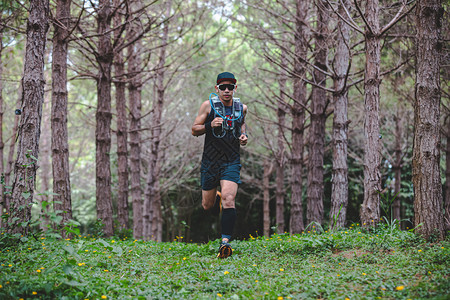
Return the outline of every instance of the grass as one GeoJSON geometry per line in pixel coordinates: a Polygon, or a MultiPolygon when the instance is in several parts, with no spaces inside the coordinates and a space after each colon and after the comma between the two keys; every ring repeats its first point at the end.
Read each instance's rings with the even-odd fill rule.
{"type": "Polygon", "coordinates": [[[60,240],[43,236],[13,240],[4,234],[0,240],[0,299],[237,299],[426,299],[447,299],[450,290],[449,239],[438,243],[428,243],[409,231],[402,231],[383,226],[372,232],[368,232],[356,225],[341,231],[318,233],[314,231],[299,235],[274,235],[270,237],[250,237],[244,241],[232,241],[234,252],[232,257],[223,260],[215,258],[219,241],[202,244],[184,243],[182,237],[170,243],[147,242],[130,239],[105,239],[82,236],[69,240],[60,240]]]}

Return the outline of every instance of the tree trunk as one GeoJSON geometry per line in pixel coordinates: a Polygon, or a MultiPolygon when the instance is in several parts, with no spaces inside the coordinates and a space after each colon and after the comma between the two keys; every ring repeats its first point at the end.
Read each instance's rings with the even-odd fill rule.
{"type": "MultiPolygon", "coordinates": [[[[128,215],[128,187],[129,183],[128,178],[128,162],[127,158],[128,154],[127,139],[127,125],[126,110],[125,87],[124,65],[123,56],[123,51],[115,53],[114,60],[115,78],[116,103],[117,117],[117,145],[118,167],[118,182],[117,205],[117,215],[119,226],[123,229],[127,229],[129,220],[128,215]]],[[[115,8],[120,11],[114,15],[115,39],[116,43],[121,37],[122,27],[122,12],[118,7],[121,1],[115,0],[115,8]]]]}
{"type": "Polygon", "coordinates": [[[263,184],[263,235],[269,237],[270,235],[270,210],[269,206],[270,200],[270,176],[272,172],[273,167],[269,159],[265,159],[264,161],[263,184]]]}
{"type": "Polygon", "coordinates": [[[433,236],[443,240],[444,234],[442,207],[442,189],[439,164],[440,160],[440,99],[441,95],[440,86],[440,64],[442,44],[440,34],[442,23],[443,8],[440,0],[419,0],[416,9],[416,26],[417,60],[415,94],[416,99],[415,107],[413,159],[413,171],[414,205],[416,232],[427,238],[433,236]]]}
{"type": "Polygon", "coordinates": [[[294,38],[295,42],[294,72],[296,76],[294,80],[294,96],[293,94],[294,103],[292,109],[293,118],[292,123],[292,189],[291,204],[290,231],[292,234],[301,233],[304,229],[302,201],[302,175],[304,142],[303,141],[305,116],[304,107],[306,100],[306,86],[304,81],[305,73],[304,62],[306,59],[307,50],[306,25],[306,19],[308,7],[308,1],[301,0],[297,0],[296,5],[296,30],[294,38]]]}
{"type": "Polygon", "coordinates": [[[399,110],[397,110],[397,114],[394,118],[396,123],[395,132],[395,161],[393,165],[394,174],[395,182],[394,191],[394,195],[397,195],[393,203],[392,207],[393,219],[400,221],[401,219],[401,198],[400,194],[401,186],[402,156],[401,139],[402,141],[403,128],[402,119],[399,114],[399,110]]]}
{"type": "Polygon", "coordinates": [[[50,192],[50,184],[51,168],[50,164],[51,150],[51,140],[50,117],[51,113],[50,108],[50,103],[51,101],[49,93],[45,93],[44,98],[42,116],[42,128],[40,148],[41,157],[39,166],[40,166],[38,174],[41,183],[38,200],[41,208],[40,221],[40,228],[45,231],[47,230],[50,223],[49,216],[49,212],[51,207],[48,205],[50,201],[48,192],[50,192]]]}
{"type": "MultiPolygon", "coordinates": [[[[2,60],[3,44],[2,40],[3,36],[3,32],[4,31],[0,30],[0,172],[3,182],[4,178],[4,153],[3,130],[3,87],[3,62],[2,60]]],[[[0,228],[4,227],[3,226],[3,217],[4,207],[6,207],[6,198],[4,195],[4,183],[0,183],[0,228]]]]}
{"type": "Polygon", "coordinates": [[[446,167],[445,176],[446,178],[445,189],[444,214],[444,230],[449,232],[450,228],[450,113],[449,113],[446,118],[446,124],[447,128],[446,137],[446,167]]]}
{"type": "Polygon", "coordinates": [[[286,74],[287,62],[285,51],[282,49],[281,63],[282,67],[281,74],[279,81],[280,89],[280,99],[277,104],[278,129],[277,146],[277,152],[276,156],[277,160],[276,169],[276,223],[277,233],[280,234],[284,233],[285,229],[284,210],[284,199],[285,195],[284,180],[284,172],[286,160],[284,136],[285,128],[285,118],[287,106],[285,102],[286,86],[287,78],[286,74]]]}
{"type": "MultiPolygon", "coordinates": [[[[67,79],[68,38],[70,22],[70,10],[71,0],[58,0],[55,17],[59,21],[54,23],[53,49],[52,60],[52,77],[51,122],[51,130],[52,134],[51,141],[52,168],[53,180],[53,206],[55,211],[62,211],[61,215],[62,219],[60,223],[62,227],[68,220],[72,219],[72,212],[69,159],[68,130],[67,126],[68,104],[67,79]]],[[[61,231],[63,238],[67,237],[65,231],[61,231]]]]}
{"type": "MultiPolygon", "coordinates": [[[[324,191],[323,176],[324,170],[323,166],[324,158],[325,131],[326,113],[325,111],[327,95],[325,90],[317,86],[313,86],[312,91],[311,114],[311,124],[309,136],[309,152],[307,186],[307,224],[314,222],[322,224],[323,220],[323,197],[324,191]]],[[[327,5],[325,1],[319,1],[317,5],[318,18],[316,32],[315,36],[316,42],[315,64],[319,70],[327,70],[327,49],[328,27],[328,14],[326,10],[327,5]]],[[[326,87],[326,75],[315,68],[313,75],[315,82],[319,86],[326,87]]]]}
{"type": "Polygon", "coordinates": [[[29,226],[25,226],[31,219],[31,209],[36,179],[37,161],[39,154],[40,125],[42,114],[42,105],[44,98],[44,88],[45,84],[44,75],[44,60],[46,37],[49,26],[49,2],[45,0],[30,1],[29,14],[26,33],[27,37],[24,66],[22,102],[22,114],[18,131],[19,137],[17,157],[14,172],[14,180],[12,188],[12,197],[13,201],[11,209],[13,216],[18,217],[18,220],[12,222],[12,232],[16,233],[27,234],[29,230],[29,226]],[[22,226],[18,225],[22,222],[22,226]]]}
{"type": "MultiPolygon", "coordinates": [[[[348,116],[347,112],[348,108],[348,89],[346,85],[346,75],[350,62],[350,51],[349,47],[350,33],[350,28],[343,20],[339,19],[338,23],[337,38],[337,44],[334,67],[336,74],[334,81],[334,89],[333,98],[334,106],[333,129],[333,159],[331,204],[330,215],[330,220],[331,228],[337,228],[345,226],[347,207],[348,203],[348,166],[347,162],[348,150],[348,116]]],[[[344,0],[339,7],[339,11],[342,16],[346,16],[344,7],[350,9],[349,0],[344,0]]]]}
{"type": "Polygon", "coordinates": [[[380,100],[379,87],[381,82],[380,75],[380,70],[381,48],[379,32],[379,0],[367,0],[365,17],[370,28],[366,28],[365,36],[366,56],[364,84],[365,90],[364,133],[365,137],[364,144],[364,199],[360,211],[361,224],[365,227],[372,226],[378,223],[380,219],[380,203],[381,179],[380,168],[381,158],[379,116],[379,110],[380,100]]]}
{"type": "MultiPolygon", "coordinates": [[[[150,160],[150,167],[149,174],[151,174],[148,183],[149,191],[148,195],[150,198],[151,207],[152,239],[158,241],[162,241],[162,226],[163,222],[162,215],[162,206],[160,190],[160,184],[159,180],[161,167],[160,164],[160,145],[162,129],[161,127],[162,113],[164,104],[165,84],[164,86],[166,56],[167,44],[169,29],[169,21],[167,20],[163,26],[163,30],[159,60],[156,73],[156,100],[153,111],[154,113],[152,120],[152,142],[150,160]]],[[[170,15],[172,1],[168,1],[166,4],[166,18],[170,15]]]]}
{"type": "Polygon", "coordinates": [[[106,236],[113,236],[113,229],[111,187],[110,153],[111,147],[111,120],[112,116],[111,111],[111,67],[113,58],[110,29],[111,19],[111,4],[109,0],[100,0],[99,3],[97,21],[99,38],[98,53],[99,72],[97,80],[97,94],[98,100],[96,116],[96,198],[97,216],[104,225],[103,232],[106,236]]]}
{"type": "MultiPolygon", "coordinates": [[[[14,120],[14,124],[12,129],[11,140],[9,147],[8,155],[7,159],[7,163],[4,174],[5,186],[10,186],[10,180],[12,169],[13,169],[16,140],[20,116],[16,115],[14,120]]],[[[5,208],[8,213],[10,213],[11,196],[10,192],[4,195],[5,203],[5,208]]],[[[22,80],[19,84],[19,88],[18,90],[19,96],[17,102],[17,108],[21,101],[23,92],[22,85],[22,80]]]]}
{"type": "MultiPolygon", "coordinates": [[[[141,124],[141,101],[142,79],[139,71],[142,63],[140,50],[143,46],[139,39],[135,44],[128,47],[128,69],[129,83],[128,87],[129,97],[130,123],[130,184],[130,188],[133,212],[133,235],[135,239],[139,239],[143,237],[143,204],[141,184],[140,180],[141,164],[141,140],[140,136],[141,124]]],[[[132,40],[136,36],[139,25],[139,21],[133,21],[128,32],[128,40],[132,40]]],[[[141,1],[132,1],[131,6],[133,11],[138,10],[141,6],[141,1]]]]}

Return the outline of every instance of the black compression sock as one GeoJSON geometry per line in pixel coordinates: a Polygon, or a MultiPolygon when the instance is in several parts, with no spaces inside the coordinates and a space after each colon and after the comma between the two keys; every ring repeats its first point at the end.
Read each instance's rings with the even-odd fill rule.
{"type": "Polygon", "coordinates": [[[236,219],[236,209],[234,208],[226,208],[228,209],[223,209],[222,214],[221,224],[222,226],[222,234],[231,236],[232,235],[236,219]]]}

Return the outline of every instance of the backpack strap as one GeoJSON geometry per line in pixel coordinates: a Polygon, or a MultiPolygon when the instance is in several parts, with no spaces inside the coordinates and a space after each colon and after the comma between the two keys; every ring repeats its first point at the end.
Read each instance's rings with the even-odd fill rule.
{"type": "Polygon", "coordinates": [[[233,98],[233,103],[231,115],[231,118],[225,118],[225,108],[223,104],[220,100],[217,94],[211,93],[209,97],[211,108],[214,112],[214,118],[219,117],[224,119],[223,123],[221,127],[216,127],[212,132],[216,138],[220,138],[224,137],[227,131],[232,131],[234,137],[239,139],[241,131],[241,126],[243,119],[243,105],[240,101],[240,98],[233,98]],[[227,125],[230,120],[231,122],[231,126],[227,125]]]}

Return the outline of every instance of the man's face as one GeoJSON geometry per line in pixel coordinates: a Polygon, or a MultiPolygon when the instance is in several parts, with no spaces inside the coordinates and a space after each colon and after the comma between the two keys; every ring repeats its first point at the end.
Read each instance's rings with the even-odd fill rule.
{"type": "Polygon", "coordinates": [[[232,100],[234,91],[235,91],[237,86],[232,82],[227,80],[226,80],[224,81],[223,81],[215,87],[220,99],[227,102],[232,100]]]}

